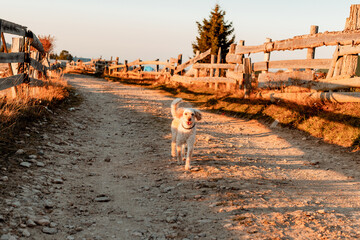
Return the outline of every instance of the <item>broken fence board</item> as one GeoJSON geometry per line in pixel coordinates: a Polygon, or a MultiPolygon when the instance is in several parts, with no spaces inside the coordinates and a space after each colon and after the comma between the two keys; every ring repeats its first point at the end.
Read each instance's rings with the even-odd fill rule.
{"type": "Polygon", "coordinates": [[[206,57],[211,53],[211,49],[208,49],[206,52],[202,53],[197,56],[193,57],[195,58],[190,59],[186,62],[185,63],[178,66],[176,68],[174,72],[175,75],[176,73],[180,72],[196,62],[201,60],[206,57]]]}

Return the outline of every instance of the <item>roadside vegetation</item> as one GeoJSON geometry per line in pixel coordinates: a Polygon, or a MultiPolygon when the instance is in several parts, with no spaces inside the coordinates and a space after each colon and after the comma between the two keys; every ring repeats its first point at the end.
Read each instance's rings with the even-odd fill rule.
{"type": "Polygon", "coordinates": [[[12,90],[0,91],[0,148],[2,153],[10,146],[13,139],[17,134],[31,123],[36,121],[38,119],[42,119],[53,114],[53,110],[66,100],[70,101],[69,97],[73,89],[64,81],[62,77],[60,77],[48,81],[48,86],[44,87],[29,87],[24,84],[16,88],[17,92],[16,99],[13,95],[12,90]]]}

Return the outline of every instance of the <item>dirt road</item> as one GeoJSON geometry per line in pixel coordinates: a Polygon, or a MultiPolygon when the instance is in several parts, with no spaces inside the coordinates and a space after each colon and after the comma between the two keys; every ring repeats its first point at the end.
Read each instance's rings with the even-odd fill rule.
{"type": "Polygon", "coordinates": [[[204,118],[199,124],[192,171],[186,171],[170,157],[170,104],[172,99],[157,91],[114,83],[86,76],[70,75],[66,78],[85,99],[80,106],[71,109],[65,114],[55,114],[53,122],[39,121],[24,134],[16,144],[23,146],[16,154],[1,162],[0,183],[1,188],[0,229],[1,240],[10,239],[213,239],[360,239],[360,179],[358,154],[349,153],[339,147],[327,145],[318,140],[307,137],[298,132],[278,127],[270,128],[259,123],[210,113],[203,111],[204,118]]]}

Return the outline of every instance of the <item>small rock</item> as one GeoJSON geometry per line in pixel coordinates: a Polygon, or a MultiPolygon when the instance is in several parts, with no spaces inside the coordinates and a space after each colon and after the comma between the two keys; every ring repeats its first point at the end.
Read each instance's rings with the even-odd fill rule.
{"type": "Polygon", "coordinates": [[[199,171],[200,171],[200,168],[198,167],[194,167],[190,169],[190,170],[194,172],[199,171]]]}
{"type": "Polygon", "coordinates": [[[18,149],[15,153],[15,155],[21,155],[25,153],[25,150],[21,149],[18,149]]]}
{"type": "Polygon", "coordinates": [[[50,224],[50,228],[56,228],[58,224],[54,222],[51,222],[50,224]]]}
{"type": "Polygon", "coordinates": [[[40,220],[36,220],[35,223],[41,226],[49,226],[50,224],[50,220],[48,219],[38,219],[40,220]]]}
{"type": "Polygon", "coordinates": [[[19,231],[21,232],[22,236],[26,237],[30,237],[31,236],[30,232],[26,229],[20,229],[19,231]]]}
{"type": "Polygon", "coordinates": [[[29,155],[28,158],[31,159],[37,159],[37,155],[29,155]]]}
{"type": "Polygon", "coordinates": [[[5,220],[4,216],[2,215],[0,215],[0,222],[4,222],[5,220]]]}
{"type": "Polygon", "coordinates": [[[45,200],[44,205],[45,208],[49,209],[54,207],[55,205],[52,201],[48,200],[45,200]]]}
{"type": "Polygon", "coordinates": [[[39,167],[45,167],[45,164],[42,162],[38,162],[35,164],[39,167]]]}
{"type": "Polygon", "coordinates": [[[108,196],[104,195],[99,195],[93,200],[96,202],[109,202],[111,200],[108,196]]]}
{"type": "Polygon", "coordinates": [[[24,167],[29,168],[31,167],[31,163],[27,162],[22,162],[21,161],[20,166],[24,167]]]}
{"type": "Polygon", "coordinates": [[[177,217],[175,216],[170,216],[172,217],[167,217],[166,220],[167,223],[176,223],[177,221],[177,217]]]}
{"type": "Polygon", "coordinates": [[[108,156],[103,160],[106,162],[110,162],[111,161],[111,157],[109,156],[108,156]]]}
{"type": "Polygon", "coordinates": [[[19,201],[16,201],[12,202],[11,206],[16,207],[17,208],[21,206],[21,203],[19,201]]]}
{"type": "Polygon", "coordinates": [[[52,183],[57,184],[63,184],[63,180],[59,178],[55,178],[57,179],[53,179],[52,182],[52,183]]]}
{"type": "Polygon", "coordinates": [[[6,176],[2,176],[0,180],[5,182],[9,180],[10,179],[6,176]]]}
{"type": "Polygon", "coordinates": [[[28,219],[26,223],[26,224],[28,227],[32,227],[36,226],[36,224],[32,219],[28,219]]]}
{"type": "Polygon", "coordinates": [[[311,162],[310,160],[310,165],[316,165],[320,164],[320,162],[316,160],[312,160],[311,162]]]}
{"type": "Polygon", "coordinates": [[[165,193],[166,193],[171,191],[175,188],[173,187],[167,187],[165,188],[160,192],[165,193]]]}
{"type": "Polygon", "coordinates": [[[0,238],[0,240],[17,240],[17,237],[13,235],[12,236],[9,232],[8,234],[3,234],[0,238]]]}
{"type": "Polygon", "coordinates": [[[44,227],[42,230],[42,232],[48,234],[52,235],[57,233],[57,229],[56,228],[44,227]]]}
{"type": "Polygon", "coordinates": [[[327,212],[323,209],[321,209],[317,211],[319,214],[325,214],[327,212]]]}

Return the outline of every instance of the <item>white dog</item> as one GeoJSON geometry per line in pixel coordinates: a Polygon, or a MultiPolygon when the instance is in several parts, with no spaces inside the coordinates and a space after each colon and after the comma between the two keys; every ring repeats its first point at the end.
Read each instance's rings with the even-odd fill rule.
{"type": "Polygon", "coordinates": [[[200,111],[196,109],[188,108],[179,108],[178,106],[182,99],[177,97],[171,104],[171,111],[173,118],[171,126],[172,136],[171,153],[173,157],[177,157],[178,163],[181,164],[183,159],[185,161],[185,148],[187,145],[187,153],[185,166],[185,170],[189,170],[195,142],[196,130],[196,120],[200,121],[202,116],[200,111]]]}

